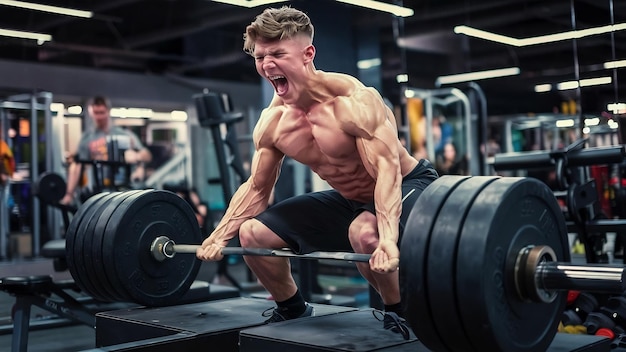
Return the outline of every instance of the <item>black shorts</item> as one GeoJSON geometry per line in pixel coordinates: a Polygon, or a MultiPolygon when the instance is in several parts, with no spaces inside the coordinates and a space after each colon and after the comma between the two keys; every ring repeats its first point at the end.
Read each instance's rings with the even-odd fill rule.
{"type": "MultiPolygon", "coordinates": [[[[284,200],[272,206],[255,218],[261,222],[283,239],[294,252],[301,253],[308,253],[316,251],[352,251],[348,236],[348,229],[353,220],[363,211],[367,210],[375,215],[375,208],[374,203],[362,203],[346,199],[333,189],[319,192],[307,193],[284,200]]],[[[424,189],[438,177],[436,172],[429,161],[423,159],[402,181],[402,206],[403,210],[400,218],[399,233],[401,238],[404,227],[413,206],[417,199],[424,189]]]]}

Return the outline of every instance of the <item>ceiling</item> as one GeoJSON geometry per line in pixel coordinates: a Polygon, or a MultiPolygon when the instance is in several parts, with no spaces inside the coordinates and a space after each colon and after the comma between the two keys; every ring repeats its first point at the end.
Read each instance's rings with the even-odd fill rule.
{"type": "MultiPolygon", "coordinates": [[[[563,101],[571,98],[579,100],[584,113],[597,113],[609,103],[624,97],[626,86],[626,69],[608,70],[602,68],[602,62],[626,58],[626,30],[583,38],[520,48],[455,34],[452,28],[462,24],[503,35],[522,38],[571,30],[574,17],[576,29],[626,22],[626,1],[615,0],[611,11],[611,0],[404,0],[402,4],[415,10],[414,16],[399,20],[388,14],[349,5],[331,4],[332,0],[316,0],[315,6],[349,6],[354,27],[377,26],[380,30],[382,60],[383,94],[395,102],[399,101],[400,86],[395,81],[396,75],[404,71],[409,74],[409,86],[428,89],[435,88],[436,76],[516,66],[522,70],[519,76],[477,81],[486,95],[490,114],[508,114],[532,112],[550,112],[563,101]],[[611,84],[563,92],[534,93],[534,85],[573,80],[577,77],[582,78],[610,76],[615,80],[611,84]]],[[[0,59],[4,59],[148,73],[219,79],[242,82],[260,82],[250,58],[242,52],[241,33],[262,8],[249,9],[202,0],[35,0],[39,3],[94,11],[95,17],[86,19],[43,13],[0,5],[0,28],[49,33],[55,40],[39,45],[31,40],[0,37],[0,59]]],[[[305,0],[289,1],[297,9],[305,0]]]]}

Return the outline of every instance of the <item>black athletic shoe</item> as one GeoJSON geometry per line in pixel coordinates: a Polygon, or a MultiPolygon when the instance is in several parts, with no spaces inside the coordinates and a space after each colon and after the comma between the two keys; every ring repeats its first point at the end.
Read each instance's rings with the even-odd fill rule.
{"type": "Polygon", "coordinates": [[[285,311],[283,308],[275,307],[277,308],[270,308],[266,310],[262,313],[262,316],[270,318],[265,321],[265,323],[270,323],[279,322],[287,320],[305,317],[314,316],[315,314],[313,305],[306,303],[306,308],[304,312],[300,315],[292,318],[288,318],[284,315],[285,311]]]}
{"type": "Polygon", "coordinates": [[[410,332],[405,319],[399,316],[393,312],[385,312],[377,310],[374,310],[373,313],[377,320],[383,321],[383,325],[384,329],[389,330],[393,332],[402,334],[403,338],[407,341],[410,337],[410,332]]]}

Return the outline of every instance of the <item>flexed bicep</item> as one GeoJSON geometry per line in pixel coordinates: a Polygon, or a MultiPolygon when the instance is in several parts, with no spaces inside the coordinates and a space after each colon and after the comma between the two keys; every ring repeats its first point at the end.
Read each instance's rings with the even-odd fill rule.
{"type": "Polygon", "coordinates": [[[344,131],[356,137],[356,145],[364,165],[373,178],[377,178],[380,170],[400,172],[397,130],[393,114],[383,101],[381,96],[373,89],[364,87],[357,90],[350,96],[340,100],[336,107],[335,115],[340,117],[344,131]],[[349,116],[343,119],[342,116],[349,116]]]}

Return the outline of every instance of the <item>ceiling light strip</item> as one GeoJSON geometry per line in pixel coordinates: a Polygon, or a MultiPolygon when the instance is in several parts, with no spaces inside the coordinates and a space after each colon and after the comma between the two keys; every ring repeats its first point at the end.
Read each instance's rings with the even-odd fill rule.
{"type": "Polygon", "coordinates": [[[438,86],[448,84],[486,79],[516,75],[520,74],[520,69],[517,67],[513,67],[511,68],[507,68],[491,70],[472,72],[445,76],[441,76],[436,79],[436,85],[438,86]]]}
{"type": "Polygon", "coordinates": [[[612,83],[612,77],[608,76],[604,77],[602,77],[587,79],[581,79],[580,82],[580,86],[583,87],[601,85],[608,84],[612,83]]]}
{"type": "Polygon", "coordinates": [[[626,103],[610,103],[608,104],[607,105],[607,110],[610,111],[611,111],[616,114],[621,114],[626,113],[626,103]]]}
{"type": "Polygon", "coordinates": [[[493,33],[478,29],[463,25],[454,27],[454,32],[458,34],[464,34],[470,36],[487,40],[501,43],[514,46],[520,46],[520,40],[515,38],[510,37],[493,33]]]}
{"type": "Polygon", "coordinates": [[[414,15],[413,9],[391,4],[378,1],[370,0],[336,0],[336,1],[344,3],[376,10],[390,13],[396,16],[403,17],[409,17],[414,15]]]}
{"type": "Polygon", "coordinates": [[[66,8],[54,6],[39,4],[20,1],[10,0],[0,0],[0,5],[4,5],[27,9],[39,11],[59,14],[77,17],[85,18],[89,18],[93,17],[93,12],[66,8]]]}
{"type": "Polygon", "coordinates": [[[579,81],[568,81],[562,82],[557,84],[557,90],[568,90],[575,89],[579,87],[585,87],[601,85],[610,84],[612,83],[612,77],[606,76],[607,77],[602,77],[586,79],[582,79],[579,81]]]}
{"type": "Polygon", "coordinates": [[[621,23],[623,24],[600,26],[602,27],[596,27],[585,29],[553,34],[534,37],[526,38],[520,40],[522,46],[534,45],[572,39],[576,39],[594,35],[603,34],[626,29],[626,23],[621,23]]]}
{"type": "Polygon", "coordinates": [[[454,27],[454,32],[458,34],[463,34],[482,39],[501,43],[518,47],[541,44],[578,38],[624,30],[626,29],[626,23],[621,23],[619,24],[602,26],[585,29],[532,37],[519,39],[486,31],[463,25],[454,27]]]}
{"type": "Polygon", "coordinates": [[[557,89],[560,90],[568,90],[575,89],[579,87],[579,85],[578,81],[564,81],[566,82],[561,82],[557,84],[557,89]]]}
{"type": "Polygon", "coordinates": [[[213,2],[223,3],[226,4],[244,7],[249,8],[260,6],[267,5],[275,3],[286,2],[286,0],[213,0],[213,2]]]}
{"type": "Polygon", "coordinates": [[[605,69],[612,69],[617,68],[626,67],[626,60],[619,60],[617,61],[613,61],[605,62],[603,65],[605,69]]]}
{"type": "MultiPolygon", "coordinates": [[[[348,4],[390,13],[396,16],[403,17],[409,17],[414,15],[414,9],[404,7],[397,5],[391,4],[373,0],[336,0],[336,1],[348,4]]],[[[249,8],[281,2],[286,2],[283,0],[212,0],[215,2],[239,6],[249,8]]]]}
{"type": "Polygon", "coordinates": [[[540,85],[535,85],[534,90],[538,93],[551,91],[552,87],[552,85],[550,84],[538,84],[540,85]]]}
{"type": "Polygon", "coordinates": [[[53,36],[46,34],[31,32],[20,31],[4,29],[0,29],[0,36],[12,37],[17,38],[37,40],[38,44],[42,44],[46,41],[51,41],[53,36]]]}

